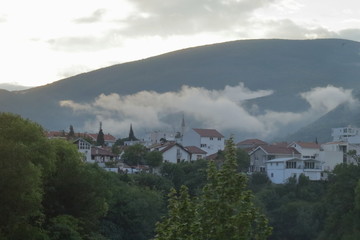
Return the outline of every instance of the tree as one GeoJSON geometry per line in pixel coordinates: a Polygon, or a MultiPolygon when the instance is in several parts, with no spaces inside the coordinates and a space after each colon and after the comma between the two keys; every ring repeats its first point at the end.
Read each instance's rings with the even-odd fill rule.
{"type": "Polygon", "coordinates": [[[43,180],[53,172],[54,166],[54,154],[52,154],[52,148],[45,137],[44,132],[41,126],[28,120],[22,119],[20,116],[8,113],[0,113],[0,150],[1,154],[0,159],[0,236],[12,239],[30,239],[30,237],[40,234],[40,228],[43,221],[43,215],[41,205],[43,193],[42,184],[43,180]]]}
{"type": "Polygon", "coordinates": [[[124,154],[122,156],[123,161],[127,164],[131,166],[134,166],[140,164],[144,164],[145,162],[145,157],[147,153],[147,151],[146,147],[140,144],[136,144],[131,146],[130,146],[124,150],[124,154]]]}
{"type": "Polygon", "coordinates": [[[72,139],[75,138],[75,134],[74,129],[72,125],[70,125],[69,130],[68,139],[72,139]]]}
{"type": "Polygon", "coordinates": [[[155,190],[152,190],[147,187],[135,185],[132,183],[125,183],[120,180],[121,175],[109,173],[108,177],[111,184],[111,198],[109,202],[109,210],[106,216],[103,217],[100,224],[102,234],[109,239],[116,239],[125,240],[129,239],[146,240],[154,236],[154,227],[156,222],[164,212],[164,205],[163,194],[155,190]]]}
{"type": "MultiPolygon", "coordinates": [[[[242,149],[238,148],[236,148],[236,160],[238,168],[239,171],[243,172],[247,172],[250,164],[250,158],[247,152],[242,149]]],[[[225,159],[225,152],[223,151],[219,151],[217,156],[216,159],[218,161],[223,162],[225,159]]]]}
{"type": "Polygon", "coordinates": [[[193,221],[195,217],[195,210],[194,205],[191,200],[189,195],[187,187],[183,185],[180,190],[178,196],[177,192],[174,188],[170,191],[169,195],[168,206],[168,217],[164,218],[161,223],[159,221],[156,225],[156,230],[158,233],[155,239],[158,240],[180,240],[184,239],[191,240],[195,240],[193,232],[195,231],[193,221]]]}
{"type": "Polygon", "coordinates": [[[360,175],[360,166],[356,164],[338,164],[335,168],[329,178],[329,186],[325,196],[325,205],[328,210],[324,229],[319,238],[320,239],[327,239],[331,240],[340,239],[358,239],[360,225],[359,221],[360,217],[360,213],[357,207],[359,198],[358,194],[360,175]]]}
{"type": "Polygon", "coordinates": [[[99,146],[104,146],[105,144],[104,134],[102,129],[100,128],[99,132],[97,136],[96,144],[99,146]]]}
{"type": "Polygon", "coordinates": [[[128,137],[128,141],[137,141],[138,140],[135,136],[132,126],[132,123],[130,126],[129,136],[128,137]]]}
{"type": "Polygon", "coordinates": [[[50,219],[54,218],[60,215],[68,215],[77,219],[83,225],[84,231],[91,231],[95,230],[99,219],[106,214],[108,207],[108,199],[110,195],[108,182],[106,172],[95,165],[90,165],[81,161],[81,155],[77,150],[75,145],[66,141],[57,139],[52,139],[51,143],[56,155],[56,170],[46,182],[44,187],[45,193],[43,203],[46,215],[50,219]]]}
{"type": "Polygon", "coordinates": [[[154,168],[160,166],[163,161],[163,157],[161,152],[157,151],[150,151],[152,152],[148,152],[145,156],[145,163],[151,167],[152,168],[154,168]]]}
{"type": "Polygon", "coordinates": [[[169,201],[169,215],[157,224],[156,232],[157,230],[156,240],[185,239],[194,239],[203,240],[212,239],[216,240],[227,239],[265,239],[270,235],[271,230],[264,215],[256,208],[253,202],[253,195],[247,188],[247,175],[237,172],[236,153],[235,145],[231,137],[226,143],[225,158],[222,168],[218,170],[213,162],[209,163],[207,183],[203,189],[203,193],[196,199],[189,200],[184,188],[181,188],[180,194],[181,198],[171,197],[169,201]],[[185,217],[181,212],[176,209],[180,206],[187,206],[190,210],[185,217]],[[174,237],[171,232],[178,228],[180,233],[174,237]],[[186,225],[187,232],[181,230],[186,225]]]}

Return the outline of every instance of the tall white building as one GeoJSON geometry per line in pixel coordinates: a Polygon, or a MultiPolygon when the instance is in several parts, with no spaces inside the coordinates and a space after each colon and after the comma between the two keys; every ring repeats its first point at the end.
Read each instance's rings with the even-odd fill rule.
{"type": "Polygon", "coordinates": [[[206,129],[192,128],[194,129],[190,129],[184,133],[182,144],[184,146],[195,146],[206,152],[207,152],[207,156],[211,155],[218,152],[220,150],[224,150],[225,146],[225,139],[223,135],[221,133],[214,129],[206,129]]]}
{"type": "Polygon", "coordinates": [[[338,128],[332,128],[332,132],[331,135],[333,138],[333,140],[334,142],[339,141],[347,141],[349,137],[360,136],[360,128],[357,128],[350,126],[346,127],[338,128]]]}

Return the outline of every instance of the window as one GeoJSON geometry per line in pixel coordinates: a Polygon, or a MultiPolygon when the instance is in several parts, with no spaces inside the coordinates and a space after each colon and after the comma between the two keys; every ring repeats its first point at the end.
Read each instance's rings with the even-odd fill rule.
{"type": "Polygon", "coordinates": [[[221,137],[219,137],[218,140],[221,141],[221,137]]]}
{"type": "Polygon", "coordinates": [[[313,162],[305,162],[305,168],[310,169],[314,169],[315,167],[315,163],[313,162]]]}
{"type": "Polygon", "coordinates": [[[197,160],[202,159],[202,155],[196,155],[196,158],[197,160]]]}
{"type": "Polygon", "coordinates": [[[210,137],[210,140],[213,140],[213,137],[210,137]]]}
{"type": "Polygon", "coordinates": [[[271,173],[271,177],[274,177],[274,175],[275,174],[271,173]]]}
{"type": "Polygon", "coordinates": [[[286,162],[286,168],[296,168],[296,162],[294,161],[290,161],[286,162]]]}
{"type": "Polygon", "coordinates": [[[265,167],[260,167],[260,172],[265,172],[265,167]]]}
{"type": "Polygon", "coordinates": [[[208,146],[205,144],[201,144],[200,147],[202,148],[208,146]]]}

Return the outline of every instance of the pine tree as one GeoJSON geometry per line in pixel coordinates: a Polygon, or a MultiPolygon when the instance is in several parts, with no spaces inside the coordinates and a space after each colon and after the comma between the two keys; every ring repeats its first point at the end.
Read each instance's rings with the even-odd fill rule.
{"type": "Polygon", "coordinates": [[[132,125],[131,123],[130,128],[128,140],[131,141],[137,141],[138,140],[135,136],[133,130],[132,125]]]}
{"type": "Polygon", "coordinates": [[[104,134],[102,128],[102,124],[100,121],[100,128],[99,132],[97,136],[96,144],[99,146],[104,146],[105,144],[104,134]]]}
{"type": "Polygon", "coordinates": [[[75,133],[72,125],[71,124],[69,128],[68,139],[73,139],[75,137],[75,133]]]}
{"type": "Polygon", "coordinates": [[[227,141],[225,152],[225,160],[222,168],[218,170],[213,162],[209,164],[208,173],[208,182],[203,189],[203,194],[196,199],[190,199],[186,188],[181,188],[180,196],[176,198],[176,192],[173,191],[170,196],[168,217],[164,218],[162,222],[158,223],[156,228],[157,234],[155,240],[189,239],[204,240],[222,240],[255,239],[260,240],[265,239],[270,235],[271,230],[265,217],[253,203],[253,195],[251,191],[247,190],[247,175],[237,172],[236,153],[236,148],[232,138],[227,141]],[[185,205],[187,208],[180,208],[185,205]]]}

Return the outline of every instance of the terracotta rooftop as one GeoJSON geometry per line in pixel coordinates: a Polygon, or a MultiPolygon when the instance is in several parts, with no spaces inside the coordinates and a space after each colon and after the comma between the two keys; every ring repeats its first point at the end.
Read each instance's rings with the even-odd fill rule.
{"type": "Polygon", "coordinates": [[[207,152],[195,146],[188,146],[184,148],[189,152],[193,154],[206,154],[207,152]]]}
{"type": "Polygon", "coordinates": [[[290,145],[295,144],[297,144],[303,148],[307,148],[318,149],[320,148],[320,144],[319,144],[312,142],[295,142],[290,145]]]}
{"type": "Polygon", "coordinates": [[[201,137],[209,137],[224,138],[224,136],[216,130],[214,129],[202,129],[194,128],[193,130],[198,133],[201,137]]]}
{"type": "MultiPolygon", "coordinates": [[[[107,141],[114,141],[115,143],[116,139],[116,138],[110,134],[104,134],[104,140],[107,141]]],[[[97,140],[97,138],[98,134],[94,134],[88,133],[86,135],[90,137],[95,141],[97,140]]]]}
{"type": "Polygon", "coordinates": [[[247,139],[243,141],[237,143],[236,145],[259,145],[257,146],[261,145],[265,145],[269,144],[261,140],[257,139],[247,139]]]}
{"type": "Polygon", "coordinates": [[[274,145],[265,145],[263,146],[259,146],[263,149],[269,154],[300,154],[295,148],[291,147],[286,147],[274,145]]]}
{"type": "Polygon", "coordinates": [[[116,156],[116,155],[112,153],[112,152],[102,148],[96,147],[92,147],[91,150],[91,155],[102,156],[116,156]]]}

